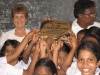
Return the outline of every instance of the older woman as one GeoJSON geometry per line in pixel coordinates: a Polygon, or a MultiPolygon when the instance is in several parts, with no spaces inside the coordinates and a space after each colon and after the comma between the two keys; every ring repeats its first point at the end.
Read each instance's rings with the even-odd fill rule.
{"type": "Polygon", "coordinates": [[[2,36],[0,38],[0,48],[1,48],[4,42],[8,39],[14,39],[20,42],[22,41],[22,40],[25,36],[30,30],[26,29],[25,26],[26,23],[28,18],[28,12],[26,7],[22,4],[19,4],[15,5],[11,12],[12,18],[12,22],[14,23],[15,27],[15,28],[2,34],[2,36]]]}

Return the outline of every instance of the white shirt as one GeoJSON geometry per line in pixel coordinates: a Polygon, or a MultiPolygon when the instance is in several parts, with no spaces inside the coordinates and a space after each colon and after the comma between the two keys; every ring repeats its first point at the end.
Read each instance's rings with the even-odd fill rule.
{"type": "Polygon", "coordinates": [[[4,57],[0,57],[0,64],[3,64],[1,63],[6,64],[7,64],[7,60],[5,55],[4,57]]]}
{"type": "MultiPolygon", "coordinates": [[[[15,29],[12,29],[12,30],[5,32],[3,32],[1,37],[0,38],[0,49],[1,49],[4,43],[7,39],[14,39],[20,42],[22,41],[25,36],[21,37],[16,36],[15,33],[15,29]]],[[[26,33],[29,34],[27,33],[31,30],[26,29],[26,33]]]]}
{"type": "Polygon", "coordinates": [[[0,64],[0,75],[23,75],[23,69],[20,69],[15,67],[8,64],[0,64]]]}
{"type": "Polygon", "coordinates": [[[11,65],[7,64],[6,56],[4,57],[0,57],[0,75],[22,75],[23,73],[23,69],[17,68],[11,65]]]}
{"type": "Polygon", "coordinates": [[[20,68],[26,70],[27,70],[27,69],[29,66],[29,64],[25,64],[22,60],[15,65],[16,68],[20,68]]]}
{"type": "MultiPolygon", "coordinates": [[[[80,27],[78,23],[77,22],[77,18],[72,24],[72,30],[75,34],[76,36],[77,34],[80,30],[85,29],[81,27],[80,27]]],[[[88,28],[87,29],[93,26],[99,27],[100,29],[100,23],[96,22],[93,23],[95,24],[88,26],[88,28]]]]}
{"type": "MultiPolygon", "coordinates": [[[[27,64],[25,64],[21,59],[20,63],[18,60],[18,63],[14,66],[17,68],[18,68],[22,69],[27,70],[28,66],[29,68],[29,63],[27,64]]],[[[6,56],[2,57],[0,57],[0,64],[8,64],[7,61],[6,56]]]]}

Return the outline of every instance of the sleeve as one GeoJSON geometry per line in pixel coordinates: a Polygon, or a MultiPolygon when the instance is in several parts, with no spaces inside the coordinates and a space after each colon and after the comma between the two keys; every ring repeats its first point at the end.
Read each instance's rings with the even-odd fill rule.
{"type": "Polygon", "coordinates": [[[78,68],[73,67],[69,67],[67,71],[66,70],[66,75],[81,75],[81,73],[78,68]]]}
{"type": "Polygon", "coordinates": [[[7,60],[5,55],[4,57],[0,57],[0,64],[4,63],[7,64],[7,60]]]}
{"type": "Polygon", "coordinates": [[[15,67],[8,64],[0,64],[0,75],[23,75],[23,69],[15,68],[15,67]]]}
{"type": "Polygon", "coordinates": [[[7,64],[7,75],[23,75],[23,69],[17,68],[11,65],[7,64]]]}

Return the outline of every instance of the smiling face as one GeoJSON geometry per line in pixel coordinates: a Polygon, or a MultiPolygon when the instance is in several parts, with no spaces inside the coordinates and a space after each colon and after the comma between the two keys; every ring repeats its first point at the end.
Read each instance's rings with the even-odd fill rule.
{"type": "Polygon", "coordinates": [[[35,71],[35,74],[33,75],[52,75],[52,73],[49,68],[48,68],[44,66],[38,66],[35,71]]]}
{"type": "Polygon", "coordinates": [[[82,49],[79,53],[77,60],[78,67],[82,74],[83,75],[94,75],[95,73],[95,71],[97,67],[98,63],[97,64],[97,59],[94,54],[87,49],[83,50],[82,49]]]}
{"type": "Polygon", "coordinates": [[[24,28],[27,21],[27,20],[24,14],[22,13],[18,13],[14,14],[14,16],[12,20],[16,28],[24,28]]]}

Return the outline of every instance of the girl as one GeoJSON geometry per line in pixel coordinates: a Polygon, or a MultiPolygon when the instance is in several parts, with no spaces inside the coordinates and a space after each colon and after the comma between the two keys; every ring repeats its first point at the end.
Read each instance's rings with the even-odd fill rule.
{"type": "Polygon", "coordinates": [[[96,69],[97,69],[100,58],[100,47],[95,43],[90,41],[86,41],[86,42],[81,43],[78,48],[77,51],[77,55],[76,53],[77,57],[77,62],[78,68],[81,72],[82,75],[99,75],[100,68],[97,72],[96,69]],[[96,74],[95,72],[96,70],[96,74]]]}
{"type": "MultiPolygon", "coordinates": [[[[18,46],[20,43],[16,40],[8,40],[6,41],[5,41],[4,45],[1,50],[1,54],[0,54],[3,58],[4,55],[6,57],[12,55],[13,54],[15,50],[18,46]]],[[[21,54],[20,52],[21,56],[19,56],[15,59],[14,59],[9,62],[6,62],[14,66],[19,68],[26,69],[28,68],[29,64],[25,64],[23,61],[19,61],[22,60],[22,55],[23,51],[21,54]]],[[[40,37],[39,36],[39,32],[37,32],[34,28],[33,32],[34,30],[34,34],[32,38],[31,39],[35,38],[34,39],[34,44],[36,41],[35,42],[36,38],[40,37]]],[[[11,58],[13,58],[12,56],[11,58]]],[[[6,59],[7,58],[5,58],[5,59],[6,59]]]]}
{"type": "Polygon", "coordinates": [[[21,43],[16,40],[13,40],[9,39],[7,40],[6,40],[1,50],[0,57],[1,55],[1,57],[12,53],[14,49],[15,48],[21,43]],[[7,48],[8,48],[8,49],[7,50],[7,48]]]}
{"type": "MultiPolygon", "coordinates": [[[[7,39],[9,40],[5,41],[5,42],[1,50],[1,55],[0,53],[1,57],[11,55],[14,51],[16,47],[21,43],[16,40],[7,39]]],[[[23,55],[23,51],[22,51],[19,57],[15,59],[8,64],[10,64],[14,66],[20,68],[25,69],[29,66],[26,64],[24,64],[22,60],[23,60],[23,56],[21,55],[23,55]]]]}
{"type": "Polygon", "coordinates": [[[84,29],[80,30],[77,34],[78,45],[79,44],[80,44],[83,37],[87,34],[88,30],[89,29],[84,29]]]}
{"type": "Polygon", "coordinates": [[[92,34],[88,34],[86,35],[82,38],[81,43],[86,41],[90,41],[94,42],[99,45],[100,45],[99,39],[94,35],[92,34]]]}
{"type": "Polygon", "coordinates": [[[57,75],[57,70],[55,65],[52,60],[51,60],[48,58],[43,58],[38,61],[37,62],[35,65],[34,71],[34,75],[57,75]]]}
{"type": "MultiPolygon", "coordinates": [[[[56,65],[56,66],[58,68],[58,66],[61,67],[58,69],[58,75],[66,75],[65,71],[71,65],[72,60],[70,60],[72,58],[73,59],[74,54],[77,46],[77,40],[74,33],[72,31],[70,32],[70,37],[68,38],[68,42],[69,42],[70,47],[68,45],[62,44],[62,42],[61,41],[53,42],[53,44],[52,44],[52,48],[54,51],[53,51],[53,60],[56,65]],[[60,50],[66,50],[67,49],[67,50],[70,50],[70,52],[68,51],[69,53],[67,54],[67,52],[63,52],[64,51],[60,52],[60,50]],[[68,61],[64,59],[67,59],[68,58],[68,61]],[[71,47],[71,50],[70,50],[70,47],[71,47]],[[61,58],[59,59],[59,57],[61,58]],[[62,53],[64,53],[62,54],[62,53]],[[68,47],[67,46],[68,46],[68,47]],[[64,48],[65,47],[65,48],[64,48]],[[70,54],[69,53],[70,53],[70,54]],[[60,61],[59,60],[60,60],[60,61]],[[67,65],[66,65],[67,64],[67,65]]],[[[66,43],[67,44],[67,43],[66,43]]]]}
{"type": "MultiPolygon", "coordinates": [[[[35,34],[36,33],[39,31],[35,29],[36,30],[31,30],[25,37],[21,43],[17,46],[13,53],[4,57],[1,57],[0,60],[0,75],[32,75],[34,70],[34,66],[38,58],[37,56],[39,55],[38,49],[37,50],[36,48],[35,54],[33,59],[35,60],[33,61],[32,61],[28,69],[26,70],[22,70],[24,69],[17,68],[13,66],[8,64],[8,63],[17,58],[18,58],[18,57],[22,51],[23,51],[26,46],[28,42],[35,34]]],[[[38,47],[40,46],[36,47],[38,48],[38,47]]]]}
{"type": "Polygon", "coordinates": [[[58,55],[58,66],[60,67],[58,67],[60,70],[64,62],[67,57],[69,52],[70,52],[70,50],[69,46],[64,43],[63,44],[63,45],[61,49],[59,50],[58,55]]]}

